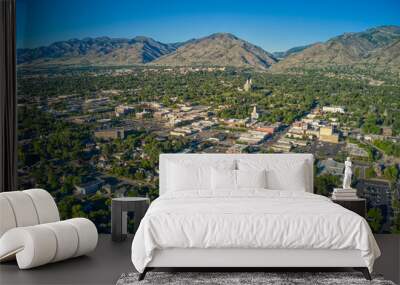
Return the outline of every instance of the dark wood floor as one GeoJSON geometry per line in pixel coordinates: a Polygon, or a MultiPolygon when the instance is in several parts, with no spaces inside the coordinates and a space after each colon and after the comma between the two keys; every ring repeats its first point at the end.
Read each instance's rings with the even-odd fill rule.
{"type": "MultiPolygon", "coordinates": [[[[110,235],[100,235],[97,249],[92,253],[87,256],[80,257],[73,259],[43,266],[38,268],[27,270],[19,270],[15,262],[4,263],[0,265],[0,285],[29,284],[37,285],[54,284],[115,284],[119,277],[122,273],[135,271],[130,259],[131,237],[124,242],[118,243],[112,242],[110,235]]],[[[393,281],[398,284],[400,283],[400,235],[377,235],[376,238],[382,252],[382,257],[377,260],[375,266],[375,272],[383,274],[385,278],[393,281]]]]}
{"type": "Polygon", "coordinates": [[[0,285],[29,284],[40,285],[49,284],[77,284],[81,285],[88,284],[108,284],[106,285],[115,284],[122,273],[135,271],[130,258],[132,237],[121,243],[111,242],[111,235],[100,235],[98,245],[95,251],[87,256],[83,256],[27,270],[19,270],[15,262],[0,264],[0,285]]]}
{"type": "Polygon", "coordinates": [[[383,274],[386,279],[394,281],[396,284],[400,284],[400,235],[375,235],[378,244],[382,254],[380,258],[376,260],[374,267],[374,271],[378,273],[383,274]]]}

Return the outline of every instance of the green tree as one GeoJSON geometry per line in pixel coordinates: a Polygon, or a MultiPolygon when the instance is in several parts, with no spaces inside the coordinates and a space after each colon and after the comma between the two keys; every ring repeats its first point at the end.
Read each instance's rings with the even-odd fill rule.
{"type": "Polygon", "coordinates": [[[370,210],[369,208],[367,215],[369,224],[374,233],[379,233],[382,226],[383,216],[381,210],[378,208],[371,208],[370,210]]]}
{"type": "Polygon", "coordinates": [[[387,179],[393,182],[397,180],[399,173],[399,171],[396,165],[391,165],[386,167],[383,172],[383,176],[387,179]]]}
{"type": "Polygon", "coordinates": [[[87,215],[83,210],[83,208],[81,204],[75,204],[77,205],[73,205],[71,209],[71,216],[74,217],[87,217],[87,215]]]}
{"type": "Polygon", "coordinates": [[[369,167],[365,169],[365,177],[368,179],[376,177],[376,173],[373,167],[369,167]]]}
{"type": "Polygon", "coordinates": [[[381,130],[381,129],[378,125],[378,117],[377,119],[376,115],[369,115],[365,120],[363,127],[363,131],[368,134],[380,134],[381,130]]]}
{"type": "Polygon", "coordinates": [[[400,157],[400,144],[385,140],[375,140],[373,143],[376,147],[380,149],[387,155],[393,156],[396,157],[400,157]]]}
{"type": "Polygon", "coordinates": [[[52,170],[50,168],[50,170],[47,175],[47,181],[48,187],[52,190],[57,190],[59,188],[59,184],[56,176],[52,170]]]}
{"type": "Polygon", "coordinates": [[[338,187],[340,184],[340,180],[338,176],[336,176],[328,174],[326,174],[315,177],[314,182],[314,192],[321,195],[328,196],[333,192],[333,188],[338,187]]]}
{"type": "Polygon", "coordinates": [[[392,189],[392,203],[393,215],[391,229],[391,233],[396,234],[400,234],[400,197],[399,193],[397,189],[392,189]]]}

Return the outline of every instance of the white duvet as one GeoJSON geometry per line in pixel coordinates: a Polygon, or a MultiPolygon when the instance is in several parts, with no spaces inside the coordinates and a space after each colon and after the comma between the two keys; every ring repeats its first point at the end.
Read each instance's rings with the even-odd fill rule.
{"type": "Polygon", "coordinates": [[[380,252],[369,226],[365,219],[354,213],[332,202],[326,197],[309,193],[301,192],[250,189],[226,193],[221,193],[219,197],[187,191],[167,193],[153,202],[145,216],[141,222],[132,244],[132,261],[136,269],[141,273],[152,258],[155,249],[176,248],[256,248],[325,249],[359,249],[367,267],[372,271],[374,260],[380,256],[380,252]]]}

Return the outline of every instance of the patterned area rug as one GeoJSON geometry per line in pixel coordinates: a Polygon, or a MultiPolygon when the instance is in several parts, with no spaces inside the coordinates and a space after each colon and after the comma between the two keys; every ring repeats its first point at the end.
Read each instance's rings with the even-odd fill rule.
{"type": "Polygon", "coordinates": [[[195,284],[230,285],[262,284],[271,285],[296,285],[301,284],[314,285],[356,285],[360,284],[377,285],[396,285],[391,281],[385,280],[380,276],[374,276],[372,281],[366,280],[360,272],[320,272],[316,273],[308,272],[148,272],[144,280],[138,282],[138,273],[133,273],[123,274],[117,282],[117,285],[139,285],[153,284],[162,285],[166,284],[175,285],[195,284]]]}

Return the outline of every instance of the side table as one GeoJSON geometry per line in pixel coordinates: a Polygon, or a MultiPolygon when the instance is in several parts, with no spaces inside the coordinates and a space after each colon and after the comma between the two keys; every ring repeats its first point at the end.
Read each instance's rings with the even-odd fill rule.
{"type": "Polygon", "coordinates": [[[150,201],[149,198],[139,197],[124,197],[120,198],[116,198],[112,199],[111,212],[111,232],[113,241],[122,241],[126,239],[127,235],[127,212],[134,212],[134,233],[136,233],[141,220],[144,216],[149,206],[150,201]]]}
{"type": "Polygon", "coordinates": [[[333,202],[338,204],[345,208],[354,212],[358,214],[364,218],[366,218],[366,199],[362,198],[354,198],[352,199],[332,199],[333,202]]]}

